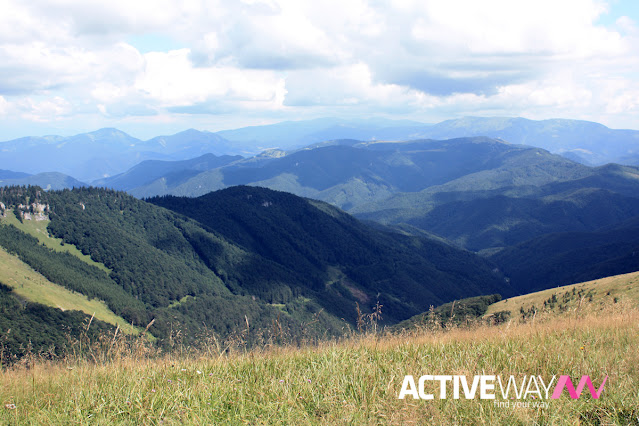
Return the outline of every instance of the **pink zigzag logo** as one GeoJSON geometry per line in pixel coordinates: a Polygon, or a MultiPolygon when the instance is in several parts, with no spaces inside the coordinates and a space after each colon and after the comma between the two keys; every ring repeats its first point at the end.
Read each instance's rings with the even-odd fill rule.
{"type": "Polygon", "coordinates": [[[606,383],[608,376],[606,376],[598,390],[596,390],[589,376],[585,375],[580,380],[576,389],[575,389],[570,377],[567,375],[561,375],[558,381],[555,389],[551,397],[553,399],[559,399],[564,388],[564,387],[568,389],[569,394],[572,399],[578,399],[581,395],[582,391],[586,385],[591,394],[594,399],[598,399],[603,391],[605,383],[606,383]]]}

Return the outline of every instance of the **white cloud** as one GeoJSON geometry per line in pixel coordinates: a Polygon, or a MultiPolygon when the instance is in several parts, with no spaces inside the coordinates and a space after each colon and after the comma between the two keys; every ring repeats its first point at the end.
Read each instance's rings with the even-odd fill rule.
{"type": "Polygon", "coordinates": [[[3,96],[0,96],[0,115],[2,115],[6,114],[9,108],[9,104],[3,96]]]}
{"type": "Polygon", "coordinates": [[[594,1],[574,0],[540,0],[533,2],[516,2],[508,0],[486,0],[479,2],[460,0],[450,0],[445,2],[430,1],[421,3],[416,9],[419,17],[412,27],[412,33],[418,43],[435,43],[453,53],[462,52],[479,55],[513,54],[536,55],[592,55],[623,51],[618,35],[611,31],[593,26],[593,22],[605,9],[602,4],[594,1]]]}
{"type": "Polygon", "coordinates": [[[479,112],[584,118],[626,116],[637,109],[639,40],[636,23],[629,17],[619,17],[611,28],[595,24],[606,9],[606,2],[598,0],[539,0],[532,2],[505,0],[396,0],[388,2],[357,0],[251,0],[235,1],[111,0],[35,0],[28,2],[0,0],[0,113],[41,120],[92,114],[102,117],[152,117],[156,120],[170,120],[174,113],[256,114],[287,113],[293,118],[300,114],[325,113],[332,108],[359,113],[412,114],[412,118],[467,114],[479,112]],[[183,49],[141,54],[130,37],[154,33],[176,41],[183,49]]]}
{"type": "Polygon", "coordinates": [[[226,101],[259,102],[272,102],[277,103],[282,96],[283,82],[274,72],[266,70],[249,70],[230,67],[194,67],[189,59],[190,49],[184,49],[163,53],[155,52],[144,55],[145,61],[145,68],[135,81],[135,90],[152,100],[159,102],[161,106],[184,106],[206,102],[216,98],[226,101]]]}
{"type": "Polygon", "coordinates": [[[51,98],[42,100],[35,100],[31,98],[22,99],[16,106],[21,118],[37,122],[46,122],[61,119],[69,115],[72,111],[72,106],[66,99],[56,96],[51,98]]]}
{"type": "Polygon", "coordinates": [[[622,32],[633,35],[637,35],[638,29],[635,21],[627,16],[622,16],[615,21],[616,25],[622,32]]]}

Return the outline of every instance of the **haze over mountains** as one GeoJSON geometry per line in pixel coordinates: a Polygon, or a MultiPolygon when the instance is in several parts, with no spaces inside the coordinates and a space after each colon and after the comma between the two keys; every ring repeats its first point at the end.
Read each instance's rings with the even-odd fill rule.
{"type": "Polygon", "coordinates": [[[79,181],[88,183],[122,173],[144,160],[187,160],[204,154],[252,156],[268,149],[290,150],[335,139],[352,139],[364,141],[384,140],[399,141],[422,139],[446,139],[464,137],[485,136],[502,139],[514,144],[524,144],[539,147],[589,165],[600,165],[610,162],[632,165],[639,164],[639,131],[610,129],[597,123],[573,120],[549,120],[537,121],[520,118],[489,118],[467,117],[431,125],[407,120],[387,120],[383,119],[353,120],[329,118],[226,130],[215,133],[191,129],[169,136],[160,136],[143,141],[116,129],[104,129],[68,137],[58,136],[26,137],[0,143],[0,168],[32,174],[47,172],[58,172],[71,176],[79,181]]]}
{"type": "Polygon", "coordinates": [[[54,171],[69,175],[83,182],[88,182],[122,172],[144,160],[155,159],[184,160],[207,153],[226,154],[228,150],[242,151],[235,146],[230,147],[227,141],[212,133],[189,130],[168,137],[157,137],[147,141],[142,141],[116,129],[105,129],[69,137],[54,136],[38,137],[28,137],[0,143],[0,164],[5,168],[33,174],[54,171]]]}
{"type": "Polygon", "coordinates": [[[458,119],[447,120],[433,125],[410,121],[370,120],[351,121],[335,119],[322,119],[299,122],[288,122],[265,126],[257,126],[234,130],[217,132],[231,141],[260,142],[276,147],[287,149],[335,139],[355,139],[364,141],[385,140],[449,139],[464,137],[484,136],[501,139],[514,144],[524,144],[542,148],[588,165],[601,165],[611,162],[639,165],[639,131],[610,129],[598,123],[577,120],[555,119],[537,121],[521,118],[497,117],[490,118],[478,117],[466,117],[458,119]]]}

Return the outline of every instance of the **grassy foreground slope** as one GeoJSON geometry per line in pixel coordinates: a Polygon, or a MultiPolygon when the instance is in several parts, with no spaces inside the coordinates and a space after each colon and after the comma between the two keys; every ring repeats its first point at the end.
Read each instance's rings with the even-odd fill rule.
{"type": "Polygon", "coordinates": [[[511,322],[505,326],[458,328],[435,332],[422,329],[409,334],[356,336],[341,342],[329,342],[313,347],[264,349],[241,353],[221,354],[219,346],[211,345],[208,351],[188,356],[148,357],[143,350],[125,353],[104,364],[70,360],[65,364],[36,363],[29,369],[16,368],[0,372],[0,401],[5,408],[0,410],[0,424],[242,424],[624,424],[636,424],[639,411],[639,312],[636,303],[620,302],[606,305],[602,310],[572,311],[541,321],[511,322]],[[575,381],[585,374],[590,375],[597,388],[607,374],[608,379],[601,397],[593,400],[586,391],[577,401],[564,395],[559,399],[547,399],[548,407],[536,408],[533,399],[524,400],[529,406],[504,408],[497,405],[494,400],[436,399],[429,401],[397,398],[405,375],[421,376],[427,374],[475,375],[482,374],[509,376],[540,375],[545,378],[569,374],[575,381]]]}
{"type": "Polygon", "coordinates": [[[594,306],[598,306],[625,301],[639,305],[639,272],[633,272],[570,285],[563,286],[502,300],[489,306],[485,315],[491,315],[500,311],[510,311],[513,316],[523,313],[534,314],[535,311],[544,312],[562,312],[577,309],[590,309],[594,306]],[[585,307],[590,304],[594,305],[585,307]]]}

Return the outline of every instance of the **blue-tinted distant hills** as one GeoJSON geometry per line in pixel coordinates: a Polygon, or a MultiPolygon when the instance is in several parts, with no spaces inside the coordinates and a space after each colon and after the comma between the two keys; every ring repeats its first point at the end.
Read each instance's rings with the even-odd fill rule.
{"type": "Polygon", "coordinates": [[[423,123],[407,120],[391,120],[378,118],[372,119],[351,120],[335,118],[323,118],[314,120],[296,121],[290,121],[260,126],[254,126],[217,132],[217,134],[229,140],[252,145],[262,149],[274,148],[287,149],[297,148],[328,140],[341,139],[374,140],[389,139],[415,139],[410,137],[411,131],[408,129],[423,129],[429,125],[423,123]]]}
{"type": "Polygon", "coordinates": [[[542,148],[554,153],[558,153],[576,161],[591,165],[601,165],[612,162],[635,165],[639,163],[639,131],[611,129],[599,123],[578,120],[554,119],[536,121],[522,118],[495,117],[491,118],[475,117],[466,117],[461,119],[449,120],[424,128],[414,135],[417,137],[443,139],[481,135],[501,139],[516,144],[524,144],[542,148]]]}
{"type": "Polygon", "coordinates": [[[70,137],[52,136],[22,138],[0,143],[0,167],[34,174],[52,170],[72,176],[80,180],[89,182],[118,174],[145,160],[186,160],[206,153],[223,154],[242,150],[232,146],[230,142],[213,133],[190,130],[170,136],[163,136],[144,141],[133,137],[119,130],[107,128],[93,132],[75,135],[70,137]]]}
{"type": "Polygon", "coordinates": [[[151,160],[182,161],[210,153],[217,155],[240,155],[248,157],[268,149],[293,150],[334,140],[354,139],[360,141],[402,141],[422,139],[446,139],[483,136],[500,139],[513,144],[523,144],[538,147],[588,165],[601,165],[612,162],[630,165],[639,165],[639,131],[610,129],[600,124],[586,121],[557,119],[537,121],[520,118],[495,118],[467,117],[431,125],[407,120],[392,120],[377,118],[355,120],[335,118],[283,122],[275,124],[220,131],[216,133],[191,129],[173,135],[161,136],[143,141],[111,127],[68,137],[58,136],[26,137],[0,143],[0,169],[9,169],[34,174],[53,170],[86,182],[107,178],[124,172],[142,161],[151,160]]]}
{"type": "Polygon", "coordinates": [[[218,156],[242,152],[243,148],[241,145],[230,141],[215,133],[193,129],[189,129],[173,135],[167,136],[158,136],[147,141],[146,144],[151,150],[158,151],[175,159],[191,159],[206,154],[214,154],[218,156]]]}
{"type": "Polygon", "coordinates": [[[13,172],[5,170],[0,170],[0,187],[7,186],[38,186],[46,190],[54,190],[87,186],[87,184],[77,180],[72,177],[56,172],[45,172],[32,175],[19,172],[13,172]]]}
{"type": "Polygon", "coordinates": [[[209,153],[189,160],[175,161],[147,160],[142,162],[125,172],[112,177],[94,181],[93,185],[106,187],[119,190],[128,191],[132,193],[140,193],[144,187],[151,185],[146,191],[155,195],[160,195],[166,193],[168,188],[172,188],[205,171],[221,167],[244,158],[240,156],[231,156],[227,155],[217,156],[209,153]]]}
{"type": "Polygon", "coordinates": [[[147,150],[142,141],[132,137],[116,129],[102,129],[94,132],[75,135],[70,137],[52,136],[22,138],[0,143],[0,167],[23,171],[27,173],[34,174],[53,170],[83,180],[89,181],[113,173],[121,167],[129,167],[143,160],[146,156],[143,152],[147,150]]]}
{"type": "Polygon", "coordinates": [[[0,180],[11,179],[16,179],[25,178],[31,176],[27,173],[20,172],[16,172],[9,170],[0,170],[0,180]]]}
{"type": "Polygon", "coordinates": [[[411,121],[398,121],[377,119],[354,121],[327,118],[307,121],[289,122],[224,131],[217,133],[229,140],[255,144],[264,147],[277,147],[285,149],[309,145],[335,139],[356,139],[362,141],[386,140],[399,141],[422,139],[446,139],[482,136],[501,139],[514,144],[523,144],[538,147],[588,165],[601,165],[612,162],[639,166],[639,131],[611,129],[601,124],[587,121],[564,119],[532,120],[515,117],[465,117],[458,119],[448,120],[435,124],[427,124],[411,121]]]}
{"type": "Polygon", "coordinates": [[[421,123],[406,121],[382,120],[367,120],[351,121],[336,119],[322,119],[306,121],[281,123],[276,125],[252,127],[216,133],[191,129],[172,135],[160,136],[144,141],[131,136],[117,129],[108,128],[67,137],[54,135],[39,137],[25,137],[0,143],[0,169],[16,170],[30,174],[36,174],[53,170],[89,182],[117,175],[146,160],[178,161],[191,159],[206,154],[252,156],[270,147],[289,148],[309,145],[307,141],[320,142],[346,133],[359,136],[363,139],[373,138],[375,130],[392,126],[421,123]]]}

